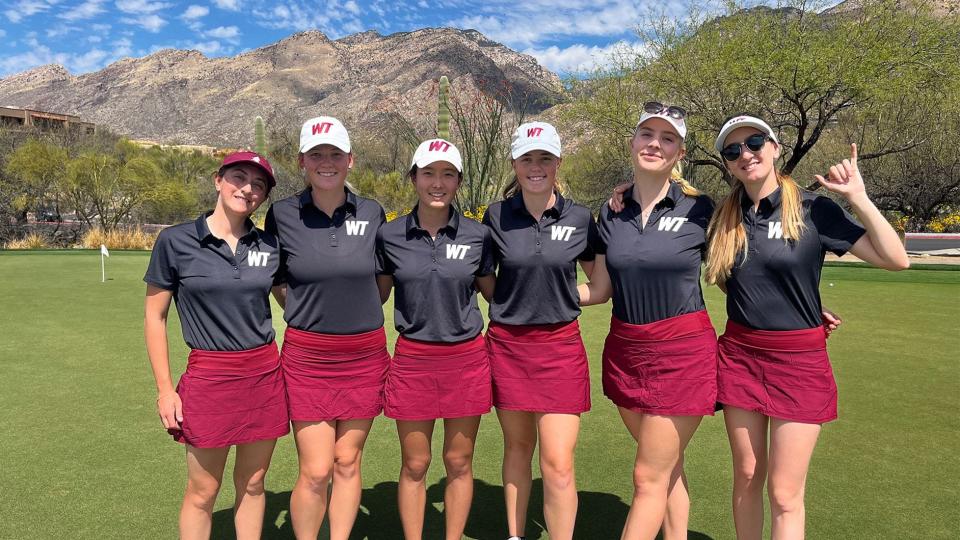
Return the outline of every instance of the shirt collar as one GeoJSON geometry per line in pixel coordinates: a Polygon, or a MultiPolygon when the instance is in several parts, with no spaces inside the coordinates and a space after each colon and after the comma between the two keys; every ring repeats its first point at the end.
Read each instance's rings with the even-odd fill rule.
{"type": "MultiPolygon", "coordinates": [[[[677,204],[685,195],[682,190],[682,187],[677,183],[671,181],[667,192],[663,198],[654,205],[654,209],[666,205],[675,208],[677,204]]],[[[633,198],[633,194],[635,185],[631,185],[623,194],[624,207],[640,204],[633,198]]]]}
{"type": "MultiPolygon", "coordinates": [[[[219,241],[220,239],[213,235],[209,228],[206,220],[214,211],[207,211],[199,216],[195,222],[196,229],[198,238],[201,244],[213,241],[219,241]]],[[[241,237],[241,240],[248,237],[254,241],[260,240],[259,231],[251,219],[247,218],[244,222],[248,232],[241,237]]]]}
{"type": "MultiPolygon", "coordinates": [[[[548,208],[544,211],[544,215],[552,215],[555,219],[560,219],[564,206],[565,200],[559,191],[554,191],[555,197],[555,203],[552,207],[548,208]]],[[[523,200],[522,193],[518,191],[518,192],[509,198],[507,202],[513,212],[521,212],[530,215],[525,206],[523,200]]]]}
{"type": "MultiPolygon", "coordinates": [[[[768,215],[776,209],[780,207],[782,196],[782,191],[779,186],[774,192],[760,200],[758,207],[758,213],[768,215]]],[[[744,211],[753,206],[753,202],[745,191],[741,194],[741,206],[744,211]]]]}
{"type": "MultiPolygon", "coordinates": [[[[408,234],[415,230],[426,231],[420,226],[417,212],[418,208],[418,204],[417,203],[406,217],[406,230],[408,234]]],[[[460,220],[460,212],[452,204],[450,207],[450,216],[447,223],[442,229],[449,229],[453,231],[458,231],[460,220]]]]}
{"type": "MultiPolygon", "coordinates": [[[[342,208],[356,216],[357,204],[357,196],[351,191],[344,186],[344,191],[346,194],[346,201],[337,209],[342,208]]],[[[301,192],[299,197],[300,207],[302,208],[308,205],[313,205],[312,194],[312,187],[308,187],[303,191],[301,192]]]]}

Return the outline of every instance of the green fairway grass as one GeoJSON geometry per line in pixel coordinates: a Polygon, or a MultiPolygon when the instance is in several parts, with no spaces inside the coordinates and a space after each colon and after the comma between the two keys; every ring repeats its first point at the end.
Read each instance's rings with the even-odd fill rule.
{"type": "MultiPolygon", "coordinates": [[[[107,283],[101,283],[99,251],[0,253],[0,326],[3,338],[0,342],[0,539],[175,539],[177,516],[185,480],[184,450],[164,432],[155,412],[155,391],[142,339],[143,275],[149,256],[146,252],[113,252],[107,262],[107,283]]],[[[840,392],[840,419],[825,426],[811,465],[806,501],[808,539],[956,538],[960,527],[960,413],[960,272],[942,268],[891,273],[869,268],[832,265],[824,269],[821,289],[825,305],[843,316],[844,326],[828,341],[840,392]]],[[[594,539],[618,538],[632,494],[631,470],[636,447],[599,385],[600,354],[609,323],[610,306],[586,308],[580,322],[591,362],[594,410],[584,415],[576,462],[580,505],[576,538],[594,539]]],[[[705,418],[687,453],[686,466],[692,499],[691,538],[729,539],[735,537],[730,509],[731,463],[721,417],[705,418]]],[[[393,423],[382,417],[376,421],[363,458],[364,492],[355,538],[401,539],[395,497],[400,452],[393,423]]],[[[474,539],[506,538],[500,479],[501,437],[495,414],[483,419],[474,462],[478,487],[466,535],[474,539]]],[[[268,507],[264,538],[293,538],[287,508],[296,472],[296,454],[290,436],[280,440],[267,481],[268,507]]],[[[443,466],[439,453],[441,429],[437,429],[428,493],[427,538],[441,538],[443,466]]],[[[232,538],[232,487],[228,475],[214,515],[214,538],[232,538]]],[[[175,375],[183,371],[187,352],[175,315],[171,312],[170,351],[175,375]]],[[[526,538],[544,538],[541,483],[536,480],[526,538]]],[[[723,294],[710,287],[705,294],[715,326],[723,328],[723,294]]],[[[391,304],[386,307],[389,342],[394,341],[391,304]]],[[[282,337],[283,321],[278,308],[273,321],[282,337]]]]}

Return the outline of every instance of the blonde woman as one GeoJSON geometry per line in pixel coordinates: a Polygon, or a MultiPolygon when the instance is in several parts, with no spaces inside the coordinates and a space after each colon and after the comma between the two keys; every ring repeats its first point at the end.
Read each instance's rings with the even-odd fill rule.
{"type": "Polygon", "coordinates": [[[850,253],[867,262],[888,270],[904,270],[910,263],[896,233],[867,196],[858,166],[856,144],[852,145],[851,157],[831,167],[828,176],[815,176],[822,187],[841,196],[851,206],[860,223],[828,197],[801,190],[793,179],[775,170],[781,149],[776,133],[761,118],[742,114],[730,118],[723,126],[714,144],[735,180],[732,191],[719,206],[710,225],[706,281],[727,291],[727,328],[719,340],[718,400],[722,405],[734,462],[733,508],[738,539],[761,539],[764,516],[762,492],[767,481],[774,539],[804,537],[804,492],[809,463],[823,424],[837,418],[837,389],[827,354],[818,285],[825,252],[850,253]]]}

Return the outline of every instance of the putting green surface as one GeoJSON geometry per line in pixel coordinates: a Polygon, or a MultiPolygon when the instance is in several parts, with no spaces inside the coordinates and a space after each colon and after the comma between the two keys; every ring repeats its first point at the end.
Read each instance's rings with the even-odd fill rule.
{"type": "MultiPolygon", "coordinates": [[[[183,449],[166,435],[154,411],[155,392],[142,340],[143,273],[149,257],[145,252],[115,252],[107,261],[107,283],[101,283],[98,251],[0,253],[0,330],[0,381],[0,538],[175,539],[177,514],[185,479],[183,449]]],[[[960,526],[960,415],[960,271],[917,269],[895,274],[869,268],[832,266],[824,268],[822,290],[825,305],[841,314],[845,323],[828,343],[840,390],[840,419],[825,426],[813,460],[807,488],[807,538],[955,538],[960,526]]],[[[636,446],[600,389],[600,353],[609,322],[609,306],[586,308],[580,321],[593,375],[593,411],[584,415],[576,460],[580,506],[576,538],[594,539],[618,538],[632,494],[631,472],[636,446]]],[[[721,416],[705,419],[687,452],[686,467],[693,502],[690,519],[691,538],[734,538],[729,501],[732,468],[721,416]]],[[[395,498],[400,452],[393,423],[382,417],[376,421],[364,454],[362,508],[355,530],[355,538],[401,538],[395,498]]],[[[483,419],[475,457],[476,493],[467,533],[470,538],[505,539],[500,476],[501,436],[494,414],[483,419]]],[[[264,538],[293,538],[287,510],[289,493],[296,475],[296,455],[290,436],[279,441],[268,480],[268,507],[264,538]]],[[[438,428],[428,489],[427,538],[442,538],[442,469],[438,428]]],[[[214,538],[232,538],[232,489],[228,475],[214,515],[214,538]]],[[[526,538],[544,538],[541,483],[536,479],[526,538]]],[[[177,374],[183,371],[187,351],[174,315],[170,330],[172,365],[177,374]]],[[[705,292],[711,315],[718,330],[724,323],[722,294],[712,287],[705,292]]],[[[389,342],[394,342],[391,304],[386,307],[389,342]]],[[[275,325],[282,336],[280,309],[275,309],[275,325]]]]}

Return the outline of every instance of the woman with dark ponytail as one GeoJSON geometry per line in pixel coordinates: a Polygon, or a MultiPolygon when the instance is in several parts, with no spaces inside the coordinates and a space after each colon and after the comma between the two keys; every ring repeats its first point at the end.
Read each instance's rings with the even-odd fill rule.
{"type": "Polygon", "coordinates": [[[867,196],[857,162],[857,145],[851,145],[851,157],[831,167],[827,177],[815,176],[824,188],[845,198],[859,222],[830,198],[800,189],[795,181],[774,168],[782,150],[775,132],[762,119],[742,114],[729,118],[714,143],[734,181],[733,190],[721,203],[709,226],[705,280],[726,290],[728,323],[719,341],[718,401],[722,404],[734,462],[733,510],[738,539],[761,539],[764,516],[762,496],[764,483],[768,482],[773,538],[802,538],[804,534],[804,492],[809,463],[823,424],[837,418],[837,389],[827,354],[818,285],[825,253],[850,254],[887,270],[903,270],[910,265],[898,235],[867,196]]]}

